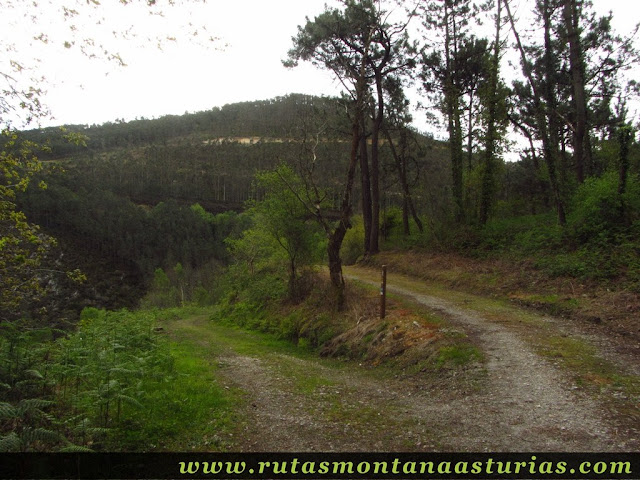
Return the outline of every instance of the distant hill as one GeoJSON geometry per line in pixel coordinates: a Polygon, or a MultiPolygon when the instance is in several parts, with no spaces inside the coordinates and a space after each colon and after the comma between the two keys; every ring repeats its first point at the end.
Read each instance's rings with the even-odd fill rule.
{"type": "MultiPolygon", "coordinates": [[[[340,99],[294,94],[270,100],[238,103],[203,112],[146,120],[90,126],[68,125],[63,128],[51,128],[24,132],[31,140],[49,144],[50,150],[41,155],[42,161],[60,163],[73,179],[73,184],[91,189],[105,189],[139,204],[152,206],[162,201],[173,199],[186,204],[199,203],[209,211],[216,212],[240,208],[246,200],[259,198],[260,193],[252,187],[255,171],[271,169],[283,161],[294,166],[309,155],[310,142],[321,139],[316,151],[318,158],[318,170],[323,186],[334,193],[337,200],[344,174],[344,165],[349,153],[348,146],[350,128],[344,105],[340,99]],[[69,131],[87,136],[86,146],[72,145],[63,138],[69,131]]],[[[434,140],[418,135],[426,149],[431,146],[431,153],[443,150],[434,140]]],[[[390,152],[383,149],[383,160],[391,165],[390,152]]],[[[445,161],[440,154],[430,159],[441,163],[445,161]]],[[[415,162],[425,163],[425,158],[416,158],[415,162]]]]}
{"type": "MultiPolygon", "coordinates": [[[[315,154],[317,180],[337,205],[340,197],[350,150],[350,128],[345,106],[340,99],[299,95],[290,95],[270,100],[232,104],[204,112],[98,125],[75,125],[22,132],[29,139],[49,146],[40,156],[46,167],[33,185],[19,200],[30,221],[38,224],[59,239],[60,251],[51,257],[52,265],[67,264],[70,269],[80,266],[90,279],[81,292],[72,286],[57,289],[60,297],[56,305],[47,304],[50,313],[76,310],[80,305],[113,308],[133,305],[150,282],[157,267],[172,269],[178,262],[191,271],[211,271],[210,265],[225,261],[227,253],[224,239],[240,226],[234,214],[225,212],[242,210],[247,200],[259,200],[262,195],[253,182],[256,171],[272,169],[284,161],[298,170],[315,154]],[[70,133],[86,135],[86,146],[70,144],[64,137],[70,133]],[[35,188],[41,179],[47,183],[47,190],[35,188]],[[79,299],[73,306],[67,299],[79,299]]],[[[416,134],[417,143],[411,157],[411,170],[417,199],[433,198],[446,200],[448,176],[445,145],[416,134]]],[[[390,150],[382,146],[383,190],[385,205],[397,204],[400,195],[390,150]]],[[[360,195],[357,181],[354,196],[356,212],[360,195]]]]}

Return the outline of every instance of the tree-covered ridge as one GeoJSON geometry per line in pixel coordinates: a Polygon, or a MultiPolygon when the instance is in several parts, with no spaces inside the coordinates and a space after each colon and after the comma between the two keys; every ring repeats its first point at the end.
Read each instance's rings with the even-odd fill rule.
{"type": "MultiPolygon", "coordinates": [[[[84,134],[88,137],[86,147],[89,152],[96,152],[154,144],[163,144],[182,137],[199,138],[204,141],[250,137],[258,137],[287,139],[295,136],[298,122],[306,112],[321,111],[340,108],[337,99],[326,97],[316,97],[302,94],[292,94],[267,100],[242,102],[230,104],[205,111],[180,115],[169,115],[156,119],[138,119],[126,122],[122,120],[98,125],[65,125],[65,130],[84,134]]],[[[29,139],[49,144],[51,151],[46,155],[42,156],[42,160],[65,157],[76,154],[84,154],[84,150],[72,147],[63,137],[64,133],[57,126],[23,132],[29,139]]],[[[334,112],[334,117],[330,122],[335,135],[339,136],[339,115],[334,112]]]]}
{"type": "MultiPolygon", "coordinates": [[[[63,247],[71,244],[92,258],[95,265],[106,265],[100,259],[112,264],[115,270],[126,272],[127,281],[144,288],[152,286],[152,274],[158,267],[170,272],[179,262],[188,276],[199,277],[198,271],[229,260],[223,241],[235,229],[237,220],[231,213],[214,216],[210,214],[244,210],[248,201],[262,201],[268,193],[254,176],[286,163],[299,175],[303,174],[315,157],[314,183],[323,192],[322,204],[331,223],[339,205],[344,162],[348,152],[348,118],[344,115],[348,100],[293,95],[271,101],[242,103],[214,111],[221,123],[216,131],[210,127],[187,132],[197,115],[88,128],[63,127],[49,143],[44,169],[37,178],[47,183],[47,189],[30,188],[20,199],[20,206],[31,220],[62,239],[63,247]],[[145,143],[131,140],[140,126],[155,132],[156,142],[145,143]],[[221,111],[237,112],[237,118],[249,118],[233,125],[218,115],[221,111]],[[68,147],[65,138],[71,133],[83,136],[85,145],[68,147]],[[236,132],[259,140],[245,142],[225,135],[236,132]],[[168,120],[184,126],[174,132],[160,127],[168,120]],[[120,135],[112,144],[105,140],[114,128],[120,129],[120,135]]],[[[435,185],[434,172],[442,168],[442,146],[407,129],[403,153],[412,156],[407,167],[411,188],[419,189],[417,178],[425,175],[425,185],[435,185]]],[[[393,151],[387,139],[380,148],[384,168],[389,172],[383,183],[385,200],[389,205],[398,203],[402,190],[394,175],[393,151]]],[[[124,301],[120,306],[134,306],[133,292],[103,292],[104,284],[97,295],[86,292],[72,296],[86,298],[82,306],[115,307],[111,299],[116,295],[124,301]]],[[[27,137],[48,134],[50,130],[25,132],[27,137]]],[[[211,281],[199,279],[200,286],[211,287],[211,281]]],[[[109,279],[118,275],[104,272],[101,276],[109,279]]]]}

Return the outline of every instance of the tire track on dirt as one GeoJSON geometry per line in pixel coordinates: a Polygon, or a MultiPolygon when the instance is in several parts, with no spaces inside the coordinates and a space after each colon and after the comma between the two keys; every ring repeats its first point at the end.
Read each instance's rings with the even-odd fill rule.
{"type": "MultiPolygon", "coordinates": [[[[408,297],[433,310],[444,313],[451,322],[464,330],[486,354],[487,385],[483,392],[473,396],[454,400],[448,405],[431,405],[432,412],[456,418],[461,431],[467,432],[458,438],[458,446],[464,449],[512,450],[589,450],[594,451],[625,450],[638,445],[638,439],[618,437],[615,426],[604,417],[604,409],[589,397],[582,395],[562,371],[534,353],[529,346],[513,332],[471,311],[463,309],[444,299],[415,292],[389,283],[386,291],[408,297]],[[485,432],[478,436],[472,432],[485,432]]],[[[378,283],[352,274],[351,278],[374,285],[378,283]]],[[[453,429],[451,435],[457,435],[453,429]]]]}

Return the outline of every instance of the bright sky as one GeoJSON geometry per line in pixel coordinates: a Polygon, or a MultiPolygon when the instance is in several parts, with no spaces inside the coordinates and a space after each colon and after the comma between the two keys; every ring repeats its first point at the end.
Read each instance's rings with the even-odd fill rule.
{"type": "MultiPolygon", "coordinates": [[[[34,21],[25,23],[20,6],[33,3],[26,0],[0,0],[3,17],[0,21],[0,44],[14,44],[17,51],[8,53],[23,61],[31,57],[25,54],[27,44],[32,43],[33,55],[40,59],[39,67],[30,74],[46,77],[44,101],[55,118],[45,123],[58,125],[65,123],[92,124],[121,119],[148,118],[204,110],[234,102],[265,99],[289,93],[336,95],[342,88],[328,73],[305,63],[290,71],[280,64],[291,45],[291,37],[296,34],[298,25],[305,23],[305,16],[313,17],[323,11],[325,3],[336,6],[337,0],[211,0],[201,3],[177,0],[177,7],[162,7],[165,17],[151,16],[144,2],[123,7],[115,0],[101,0],[104,5],[92,11],[107,19],[99,25],[93,23],[87,32],[82,15],[65,21],[61,6],[87,5],[84,0],[41,0],[34,21]],[[68,34],[70,25],[76,25],[81,34],[75,38],[78,45],[85,36],[109,46],[111,52],[119,52],[128,66],[121,67],[101,59],[89,59],[76,48],[66,49],[61,45],[72,37],[68,34]],[[200,45],[186,41],[166,42],[162,50],[156,47],[156,37],[180,36],[200,25],[205,25],[208,31],[199,30],[200,45]],[[115,39],[111,31],[124,29],[135,24],[129,40],[115,39]],[[46,46],[31,38],[44,31],[50,36],[46,46]],[[220,37],[216,42],[204,41],[210,35],[220,37]]],[[[593,0],[599,12],[613,11],[616,29],[621,33],[628,33],[640,18],[640,2],[636,0],[593,0]]],[[[514,6],[520,3],[519,10],[529,9],[530,0],[512,0],[514,6]]],[[[7,54],[4,47],[0,52],[0,60],[7,54]]]]}

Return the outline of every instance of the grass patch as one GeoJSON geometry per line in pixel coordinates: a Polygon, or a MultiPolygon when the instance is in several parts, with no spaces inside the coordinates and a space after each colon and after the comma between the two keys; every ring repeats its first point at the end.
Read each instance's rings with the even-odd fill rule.
{"type": "Polygon", "coordinates": [[[481,351],[475,346],[464,344],[456,345],[441,347],[435,362],[436,368],[446,368],[451,366],[458,367],[469,364],[473,362],[478,362],[482,361],[484,357],[481,351]]]}
{"type": "Polygon", "coordinates": [[[175,360],[173,375],[162,382],[149,385],[145,392],[145,409],[132,411],[125,428],[121,428],[110,437],[110,447],[126,450],[175,451],[223,451],[229,448],[229,434],[237,427],[233,412],[234,406],[239,400],[239,393],[225,389],[217,381],[215,364],[209,361],[206,349],[190,343],[171,342],[171,353],[175,360]]]}
{"type": "Polygon", "coordinates": [[[512,295],[511,298],[518,301],[523,304],[549,313],[555,316],[560,316],[571,315],[579,306],[579,300],[575,298],[565,297],[555,294],[527,294],[519,294],[517,295],[512,295]]]}
{"type": "Polygon", "coordinates": [[[629,397],[640,397],[640,380],[637,376],[621,375],[611,363],[599,357],[595,348],[582,340],[566,336],[549,336],[539,345],[538,352],[545,357],[554,359],[573,372],[578,385],[583,387],[601,390],[607,390],[611,389],[624,390],[629,397]]]}

